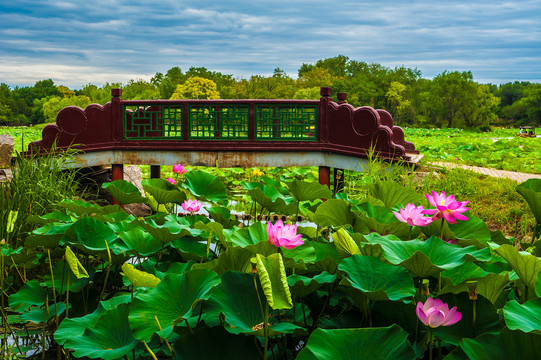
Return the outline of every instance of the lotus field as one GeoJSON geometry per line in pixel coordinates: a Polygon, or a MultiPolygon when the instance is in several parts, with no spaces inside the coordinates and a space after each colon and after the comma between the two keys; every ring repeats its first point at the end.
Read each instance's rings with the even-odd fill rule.
{"type": "Polygon", "coordinates": [[[541,263],[539,244],[541,213],[541,180],[530,180],[518,186],[516,191],[526,199],[537,222],[528,251],[520,251],[499,231],[491,232],[483,221],[469,213],[469,201],[441,191],[421,194],[390,180],[366,184],[367,196],[352,200],[344,193],[334,196],[328,188],[312,180],[278,180],[257,169],[251,181],[239,182],[246,199],[244,208],[252,220],[239,221],[232,211],[235,202],[225,184],[231,180],[175,164],[171,178],[143,180],[144,195],[130,182],[119,180],[102,185],[121,204],[146,203],[154,210],[151,216],[136,218],[118,205],[99,206],[80,199],[65,199],[51,213],[30,216],[34,231],[15,234],[20,212],[11,210],[7,219],[5,239],[1,240],[3,356],[33,355],[38,358],[145,359],[437,359],[489,359],[538,358],[541,348],[541,263]],[[19,341],[30,333],[33,343],[19,341]]]}

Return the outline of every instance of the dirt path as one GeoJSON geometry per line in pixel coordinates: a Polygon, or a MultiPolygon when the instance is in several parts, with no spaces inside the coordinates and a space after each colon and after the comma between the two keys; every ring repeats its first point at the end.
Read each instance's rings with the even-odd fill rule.
{"type": "Polygon", "coordinates": [[[452,168],[460,168],[464,169],[478,173],[500,178],[508,178],[515,181],[521,183],[527,180],[532,178],[541,179],[541,175],[537,174],[531,174],[515,172],[511,171],[499,170],[491,168],[487,168],[474,166],[463,165],[445,162],[432,162],[428,164],[430,165],[439,167],[452,168]]]}

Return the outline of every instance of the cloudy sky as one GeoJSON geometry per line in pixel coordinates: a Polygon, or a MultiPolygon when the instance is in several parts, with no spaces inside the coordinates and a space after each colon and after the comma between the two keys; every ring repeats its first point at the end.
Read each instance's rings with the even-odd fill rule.
{"type": "Polygon", "coordinates": [[[184,71],[193,66],[201,66],[240,78],[247,78],[252,75],[270,75],[277,66],[294,78],[302,64],[343,54],[353,60],[378,63],[388,67],[402,66],[420,69],[423,77],[431,78],[444,71],[471,70],[476,82],[498,84],[514,81],[541,82],[541,0],[492,1],[460,0],[400,0],[359,1],[279,0],[268,1],[252,0],[160,0],[0,0],[0,81],[12,86],[32,85],[38,80],[50,78],[57,84],[77,89],[88,83],[102,85],[106,82],[126,82],[131,79],[149,80],[156,72],[163,72],[176,65],[184,71]]]}

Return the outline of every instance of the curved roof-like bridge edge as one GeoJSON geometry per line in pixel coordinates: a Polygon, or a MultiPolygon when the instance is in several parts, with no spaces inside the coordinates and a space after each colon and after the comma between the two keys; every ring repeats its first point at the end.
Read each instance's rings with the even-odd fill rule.
{"type": "Polygon", "coordinates": [[[104,105],[91,104],[84,109],[72,106],[63,109],[57,114],[56,124],[49,124],[43,130],[41,140],[30,143],[28,153],[49,152],[56,140],[56,149],[76,148],[82,151],[76,156],[77,163],[73,166],[90,166],[116,164],[134,164],[171,165],[175,163],[225,167],[308,166],[331,167],[362,171],[371,151],[376,157],[395,162],[415,164],[422,158],[413,143],[405,141],[403,129],[393,125],[393,119],[387,111],[364,107],[355,108],[345,102],[346,93],[338,93],[338,103],[331,101],[331,88],[321,88],[321,100],[122,100],[120,89],[112,89],[112,101],[104,105]]]}

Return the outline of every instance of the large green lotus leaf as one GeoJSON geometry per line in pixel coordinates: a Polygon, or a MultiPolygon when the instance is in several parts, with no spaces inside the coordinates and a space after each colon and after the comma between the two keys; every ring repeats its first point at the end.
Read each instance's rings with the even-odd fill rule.
{"type": "Polygon", "coordinates": [[[345,258],[356,254],[360,255],[361,251],[359,247],[348,232],[344,228],[340,228],[338,231],[333,233],[332,236],[333,242],[336,247],[338,252],[342,258],[345,258]]]}
{"type": "Polygon", "coordinates": [[[344,200],[338,199],[331,199],[319,205],[316,210],[313,219],[314,222],[321,227],[328,227],[330,226],[339,227],[353,224],[353,215],[350,209],[352,204],[344,200]]]}
{"type": "Polygon", "coordinates": [[[168,243],[186,236],[198,236],[203,232],[200,230],[192,228],[188,225],[181,224],[175,221],[167,221],[160,225],[151,219],[144,221],[139,219],[135,219],[134,223],[140,226],[151,235],[156,239],[162,243],[168,243]]]}
{"type": "Polygon", "coordinates": [[[55,211],[41,216],[33,215],[28,215],[28,221],[34,224],[44,225],[48,223],[60,222],[61,223],[71,223],[73,218],[69,215],[62,212],[55,211]]]}
{"type": "Polygon", "coordinates": [[[342,360],[375,359],[383,360],[416,359],[413,349],[407,339],[408,334],[397,325],[393,325],[389,327],[379,328],[343,329],[333,329],[327,330],[319,328],[314,331],[309,338],[306,347],[299,354],[296,359],[299,360],[342,360]]]}
{"type": "Polygon", "coordinates": [[[146,198],[142,196],[138,188],[133,184],[125,180],[117,180],[107,183],[102,183],[102,188],[106,189],[120,204],[144,203],[148,202],[146,198]]]}
{"type": "Polygon", "coordinates": [[[328,199],[332,198],[332,192],[327,186],[314,181],[304,181],[295,179],[291,182],[287,183],[288,188],[297,201],[310,201],[318,199],[328,199]]]}
{"type": "Polygon", "coordinates": [[[115,232],[105,224],[91,217],[85,217],[78,220],[69,228],[64,232],[63,241],[64,241],[80,249],[81,249],[90,254],[96,254],[94,252],[107,251],[106,241],[110,249],[117,239],[115,232]]]}
{"type": "Polygon", "coordinates": [[[463,248],[449,244],[436,237],[432,237],[424,241],[417,240],[403,241],[393,241],[377,234],[371,234],[366,237],[369,242],[364,244],[364,247],[368,247],[381,246],[385,259],[395,265],[401,265],[417,276],[423,278],[434,276],[442,271],[452,269],[460,265],[469,260],[488,261],[491,259],[490,251],[487,247],[481,250],[476,250],[474,246],[463,248]]]}
{"type": "Polygon", "coordinates": [[[254,254],[258,253],[265,256],[272,254],[277,252],[277,247],[268,242],[268,236],[265,223],[257,222],[247,227],[240,229],[226,229],[223,231],[226,241],[236,247],[240,247],[248,249],[254,254]]]}
{"type": "MultiPolygon", "coordinates": [[[[207,233],[212,233],[212,234],[224,247],[228,246],[225,235],[224,234],[224,229],[223,225],[217,222],[210,222],[208,223],[198,222],[193,226],[197,229],[205,231],[207,233]]],[[[205,238],[208,238],[206,234],[201,235],[205,238]]]]}
{"type": "Polygon", "coordinates": [[[383,201],[387,210],[390,210],[397,205],[401,204],[405,206],[406,204],[411,203],[417,204],[426,202],[425,197],[417,193],[410,187],[406,187],[393,181],[380,181],[372,184],[367,184],[371,194],[373,197],[383,201]]]}
{"type": "Polygon", "coordinates": [[[168,213],[168,210],[165,204],[159,203],[149,192],[145,191],[145,195],[147,199],[147,203],[151,209],[153,211],[159,213],[168,213]]]}
{"type": "Polygon", "coordinates": [[[100,316],[102,314],[108,310],[112,310],[121,304],[127,304],[131,302],[131,294],[127,294],[114,297],[106,301],[101,301],[94,312],[79,318],[64,318],[59,327],[54,334],[55,341],[61,345],[65,343],[68,338],[74,338],[83,335],[86,328],[94,327],[100,316]]]}
{"type": "Polygon", "coordinates": [[[443,326],[433,329],[435,337],[439,338],[454,345],[458,345],[463,338],[474,338],[482,334],[489,333],[497,333],[503,328],[496,308],[485,298],[481,296],[475,301],[476,311],[476,322],[475,331],[472,325],[473,321],[473,310],[474,302],[469,299],[468,293],[461,293],[459,294],[444,294],[437,297],[448,304],[450,309],[455,306],[462,315],[461,320],[455,324],[450,326],[443,326]]]}
{"type": "Polygon", "coordinates": [[[86,328],[82,336],[74,337],[69,337],[65,342],[64,347],[74,350],[74,356],[81,357],[97,358],[106,360],[119,359],[132,350],[138,343],[132,333],[128,320],[129,308],[129,304],[120,304],[114,309],[106,311],[99,316],[94,326],[86,328]]]}
{"type": "Polygon", "coordinates": [[[276,253],[265,257],[258,254],[256,255],[257,267],[257,271],[263,291],[271,308],[276,310],[281,309],[291,309],[293,306],[285,269],[281,253],[276,253]]]}
{"type": "Polygon", "coordinates": [[[62,238],[67,229],[68,229],[74,224],[70,223],[66,224],[62,223],[49,223],[33,231],[25,240],[25,247],[31,249],[40,246],[44,247],[46,249],[53,249],[59,246],[62,238]]]}
{"type": "Polygon", "coordinates": [[[339,270],[344,271],[347,275],[347,282],[354,288],[359,290],[365,295],[374,300],[402,300],[409,303],[415,294],[415,289],[412,277],[407,270],[402,267],[388,264],[382,262],[376,258],[367,256],[353,255],[353,256],[343,259],[339,265],[339,270]]]}
{"type": "Polygon", "coordinates": [[[220,275],[221,275],[227,271],[235,271],[247,273],[251,273],[252,268],[250,259],[254,256],[253,252],[247,249],[239,247],[230,247],[220,254],[220,256],[216,259],[211,261],[193,265],[192,269],[208,269],[213,271],[220,275]]]}
{"type": "Polygon", "coordinates": [[[449,224],[449,229],[454,235],[453,239],[458,239],[461,246],[475,245],[479,247],[485,247],[492,238],[490,230],[484,221],[480,219],[470,215],[468,221],[458,221],[454,224],[449,224]]]}
{"type": "Polygon", "coordinates": [[[182,238],[171,242],[171,247],[176,249],[181,254],[183,259],[195,261],[200,262],[202,258],[206,258],[207,244],[199,241],[194,238],[182,238]]]}
{"type": "MultiPolygon", "coordinates": [[[[54,303],[50,302],[47,306],[36,307],[32,307],[28,310],[21,314],[20,319],[24,321],[30,321],[35,323],[39,323],[48,322],[51,318],[55,317],[55,308],[54,303]]],[[[58,318],[65,312],[66,308],[66,304],[62,302],[63,303],[57,303],[56,308],[58,318]]]]}
{"type": "Polygon", "coordinates": [[[530,300],[523,304],[521,304],[514,300],[507,303],[503,309],[503,311],[505,322],[508,328],[512,330],[520,330],[524,332],[534,332],[537,334],[541,335],[541,298],[539,298],[530,300]]]}
{"type": "Polygon", "coordinates": [[[308,277],[296,274],[291,275],[286,278],[290,287],[290,291],[293,295],[303,297],[308,295],[312,293],[320,288],[326,284],[331,284],[336,280],[337,276],[336,274],[330,274],[324,271],[324,272],[318,274],[313,277],[308,277]]]}
{"type": "Polygon", "coordinates": [[[537,281],[535,287],[535,292],[538,297],[541,297],[541,273],[540,271],[537,275],[537,281]]]}
{"type": "Polygon", "coordinates": [[[364,234],[375,232],[381,234],[393,234],[402,239],[407,240],[415,238],[419,235],[421,231],[419,227],[412,227],[405,223],[398,220],[395,215],[388,211],[385,207],[373,206],[368,203],[363,203],[362,206],[369,211],[354,211],[355,221],[355,231],[364,234]]]}
{"type": "Polygon", "coordinates": [[[476,264],[472,262],[467,262],[450,270],[446,270],[441,273],[442,278],[448,278],[455,286],[465,281],[470,279],[483,277],[490,274],[481,268],[476,264]]]}
{"type": "Polygon", "coordinates": [[[474,339],[464,339],[460,346],[444,358],[447,360],[463,359],[476,360],[488,360],[531,359],[538,359],[541,352],[541,336],[533,333],[525,333],[521,331],[505,329],[499,333],[491,334],[485,334],[474,339]],[[465,356],[459,356],[462,352],[465,356]]]}
{"type": "MultiPolygon", "coordinates": [[[[255,275],[236,272],[225,272],[221,277],[221,284],[212,289],[212,294],[211,298],[208,302],[208,312],[217,316],[221,313],[225,316],[226,331],[233,334],[247,334],[263,336],[263,316],[257,293],[256,294],[254,279],[255,275]]],[[[271,317],[267,320],[270,324],[269,329],[269,335],[273,336],[281,334],[289,334],[303,330],[302,328],[286,321],[280,322],[276,322],[278,317],[271,317]]],[[[259,297],[263,302],[265,298],[260,286],[258,285],[259,297]]]]}
{"type": "Polygon", "coordinates": [[[305,243],[292,249],[288,249],[282,248],[282,251],[284,259],[284,263],[287,268],[293,268],[301,270],[306,270],[306,264],[313,263],[316,261],[316,252],[312,241],[306,241],[305,239],[305,243]]]}
{"type": "Polygon", "coordinates": [[[516,187],[516,191],[521,195],[522,195],[527,202],[537,222],[537,224],[541,224],[541,179],[530,179],[525,182],[521,184],[516,187]]]}
{"type": "Polygon", "coordinates": [[[222,205],[226,205],[228,201],[227,189],[223,183],[215,176],[206,172],[196,170],[198,171],[190,171],[184,175],[186,180],[182,185],[185,188],[189,189],[193,195],[200,199],[218,203],[222,205]]]}
{"type": "Polygon", "coordinates": [[[88,215],[103,212],[99,205],[89,203],[83,200],[77,200],[65,199],[58,204],[59,207],[67,209],[70,212],[80,216],[88,215]]]}
{"type": "Polygon", "coordinates": [[[20,289],[19,291],[9,296],[9,305],[12,310],[20,312],[24,312],[32,306],[40,306],[46,303],[47,296],[47,292],[46,288],[40,286],[40,285],[36,279],[34,279],[25,283],[20,289]]]}
{"type": "Polygon", "coordinates": [[[142,228],[138,227],[135,227],[129,230],[119,232],[118,237],[122,240],[117,243],[117,249],[118,249],[124,252],[132,254],[138,257],[146,257],[154,254],[161,250],[163,244],[142,228]]]}
{"type": "Polygon", "coordinates": [[[314,262],[307,264],[307,272],[321,272],[325,271],[331,274],[336,274],[341,258],[334,244],[330,243],[317,242],[313,241],[315,242],[310,242],[315,251],[316,257],[314,262]]]}
{"type": "Polygon", "coordinates": [[[174,359],[183,360],[217,359],[224,360],[258,359],[260,354],[258,348],[250,337],[232,334],[226,331],[223,327],[218,326],[210,328],[204,328],[181,338],[175,342],[173,349],[174,359]],[[212,346],[209,346],[209,338],[212,342],[212,346]]]}
{"type": "MultiPolygon", "coordinates": [[[[271,212],[277,213],[283,215],[290,215],[295,214],[297,207],[296,203],[287,203],[284,198],[279,197],[274,199],[263,190],[270,187],[264,187],[263,189],[260,188],[255,188],[247,191],[247,193],[251,199],[259,204],[264,208],[269,210],[271,212]]],[[[279,194],[281,195],[278,190],[274,190],[279,194]]],[[[269,188],[276,189],[275,187],[271,187],[269,188]]]]}
{"type": "Polygon", "coordinates": [[[537,275],[541,270],[541,259],[533,255],[518,251],[513,245],[502,245],[494,250],[494,251],[505,259],[525,284],[526,286],[531,287],[535,286],[537,279],[537,275]]]}
{"type": "MultiPolygon", "coordinates": [[[[510,283],[510,281],[508,272],[502,275],[493,273],[489,273],[481,278],[472,278],[468,279],[477,281],[477,293],[489,300],[492,304],[496,304],[501,293],[510,283]]],[[[443,287],[440,293],[443,294],[448,292],[457,294],[463,292],[468,292],[468,288],[465,280],[458,285],[449,284],[443,287]]]]}
{"type": "Polygon", "coordinates": [[[180,274],[168,274],[157,286],[135,296],[132,305],[129,318],[135,337],[140,340],[148,341],[153,334],[160,331],[154,317],[157,317],[163,330],[160,334],[161,338],[166,337],[172,332],[174,326],[178,323],[191,315],[193,309],[200,301],[207,300],[210,295],[210,290],[221,281],[217,274],[211,271],[203,269],[198,270],[193,270],[180,274]]]}
{"type": "Polygon", "coordinates": [[[409,334],[408,339],[413,342],[415,338],[416,327],[417,328],[421,337],[422,325],[417,318],[415,309],[417,304],[414,302],[406,303],[399,301],[392,301],[389,300],[385,301],[378,301],[372,302],[371,314],[373,321],[373,327],[385,327],[395,324],[399,326],[409,334]]]}
{"type": "Polygon", "coordinates": [[[157,179],[144,179],[141,183],[145,191],[152,195],[153,198],[160,204],[174,203],[178,204],[182,204],[186,199],[186,194],[182,191],[176,186],[170,183],[164,179],[159,178],[157,179]]]}
{"type": "Polygon", "coordinates": [[[160,283],[160,279],[154,275],[134,268],[134,266],[128,263],[124,263],[121,268],[124,274],[128,279],[131,284],[135,287],[156,287],[160,283]]]}
{"type": "Polygon", "coordinates": [[[233,217],[229,208],[223,207],[213,207],[207,210],[213,221],[220,224],[224,227],[222,228],[231,229],[241,223],[233,217]]]}

